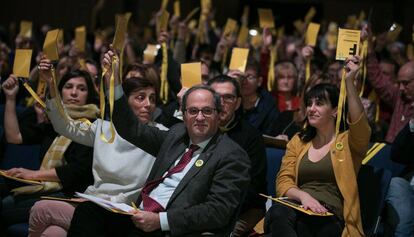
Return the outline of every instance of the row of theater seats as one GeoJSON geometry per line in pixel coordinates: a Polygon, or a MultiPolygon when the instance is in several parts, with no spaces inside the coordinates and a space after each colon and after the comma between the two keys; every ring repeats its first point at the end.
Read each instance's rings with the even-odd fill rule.
{"type": "MultiPolygon", "coordinates": [[[[373,236],[380,232],[380,224],[385,204],[384,200],[391,178],[400,174],[404,167],[390,160],[390,147],[388,144],[366,164],[362,166],[358,176],[358,181],[360,197],[362,218],[365,232],[367,236],[373,236]]],[[[4,155],[0,161],[0,169],[7,169],[13,167],[23,167],[31,169],[38,169],[40,164],[38,160],[30,157],[38,157],[39,146],[35,145],[21,145],[5,144],[4,149],[4,155]]],[[[266,149],[267,155],[267,189],[269,195],[275,196],[275,179],[280,167],[282,158],[285,152],[285,148],[279,148],[268,145],[266,149]]],[[[28,232],[28,223],[20,223],[9,227],[6,231],[7,236],[14,237],[27,236],[28,232]]],[[[3,129],[4,107],[0,104],[0,135],[3,136],[3,129]]],[[[18,113],[23,111],[24,108],[17,108],[18,113]]]]}

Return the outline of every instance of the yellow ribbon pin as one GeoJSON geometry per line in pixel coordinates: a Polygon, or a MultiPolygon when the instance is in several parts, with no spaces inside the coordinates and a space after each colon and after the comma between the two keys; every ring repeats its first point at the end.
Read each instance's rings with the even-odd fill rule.
{"type": "Polygon", "coordinates": [[[344,146],[342,142],[337,142],[335,145],[336,149],[340,151],[342,151],[344,146]]]}
{"type": "Polygon", "coordinates": [[[195,167],[200,167],[204,164],[203,160],[197,160],[195,164],[197,166],[195,167]]]}

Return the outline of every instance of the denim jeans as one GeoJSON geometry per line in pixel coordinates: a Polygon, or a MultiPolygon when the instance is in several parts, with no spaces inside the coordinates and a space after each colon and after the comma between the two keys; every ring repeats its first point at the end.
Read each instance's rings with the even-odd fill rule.
{"type": "Polygon", "coordinates": [[[390,220],[395,223],[396,223],[394,237],[412,237],[414,232],[414,187],[410,185],[408,181],[402,178],[398,177],[392,178],[386,198],[386,202],[391,205],[392,208],[396,213],[395,217],[390,217],[396,220],[390,220]]]}

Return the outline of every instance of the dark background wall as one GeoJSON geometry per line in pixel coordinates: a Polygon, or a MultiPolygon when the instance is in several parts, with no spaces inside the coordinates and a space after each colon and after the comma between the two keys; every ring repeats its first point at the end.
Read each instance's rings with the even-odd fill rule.
{"type": "MultiPolygon", "coordinates": [[[[253,24],[257,22],[257,15],[254,8],[259,7],[272,8],[276,16],[276,25],[289,24],[295,19],[302,18],[311,5],[319,9],[315,20],[325,19],[329,21],[345,22],[348,15],[357,14],[363,9],[367,14],[373,8],[372,20],[375,31],[381,31],[386,29],[395,21],[402,25],[404,29],[401,37],[405,42],[411,40],[412,26],[414,22],[414,1],[410,0],[349,0],[343,1],[331,0],[213,0],[213,4],[216,9],[216,20],[219,25],[223,24],[228,17],[239,19],[244,5],[248,3],[252,8],[250,22],[253,24]]],[[[12,22],[18,22],[24,19],[33,21],[36,26],[47,23],[55,27],[62,27],[68,30],[82,24],[91,27],[91,11],[97,1],[91,0],[1,0],[0,7],[0,25],[8,29],[12,22]]],[[[104,26],[114,24],[114,14],[129,11],[133,12],[133,21],[138,24],[145,24],[149,21],[151,14],[159,8],[161,0],[106,0],[101,12],[98,16],[98,25],[104,26]]],[[[190,10],[199,5],[199,0],[181,0],[181,10],[183,15],[187,14],[190,10]]],[[[172,0],[170,0],[169,8],[172,12],[172,0]]]]}

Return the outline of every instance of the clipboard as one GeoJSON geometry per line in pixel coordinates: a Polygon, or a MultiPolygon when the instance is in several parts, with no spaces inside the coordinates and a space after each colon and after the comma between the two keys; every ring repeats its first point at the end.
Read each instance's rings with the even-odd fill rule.
{"type": "Polygon", "coordinates": [[[15,177],[7,175],[4,170],[0,170],[0,175],[6,178],[10,179],[24,183],[32,185],[42,185],[42,182],[37,180],[31,180],[20,178],[15,177]]]}
{"type": "Polygon", "coordinates": [[[333,216],[334,214],[330,212],[327,212],[322,214],[313,212],[314,211],[304,209],[302,206],[303,205],[298,204],[293,201],[286,198],[287,197],[283,197],[275,198],[267,195],[261,194],[260,195],[269,199],[277,202],[292,208],[302,212],[309,215],[316,216],[333,216]]]}

